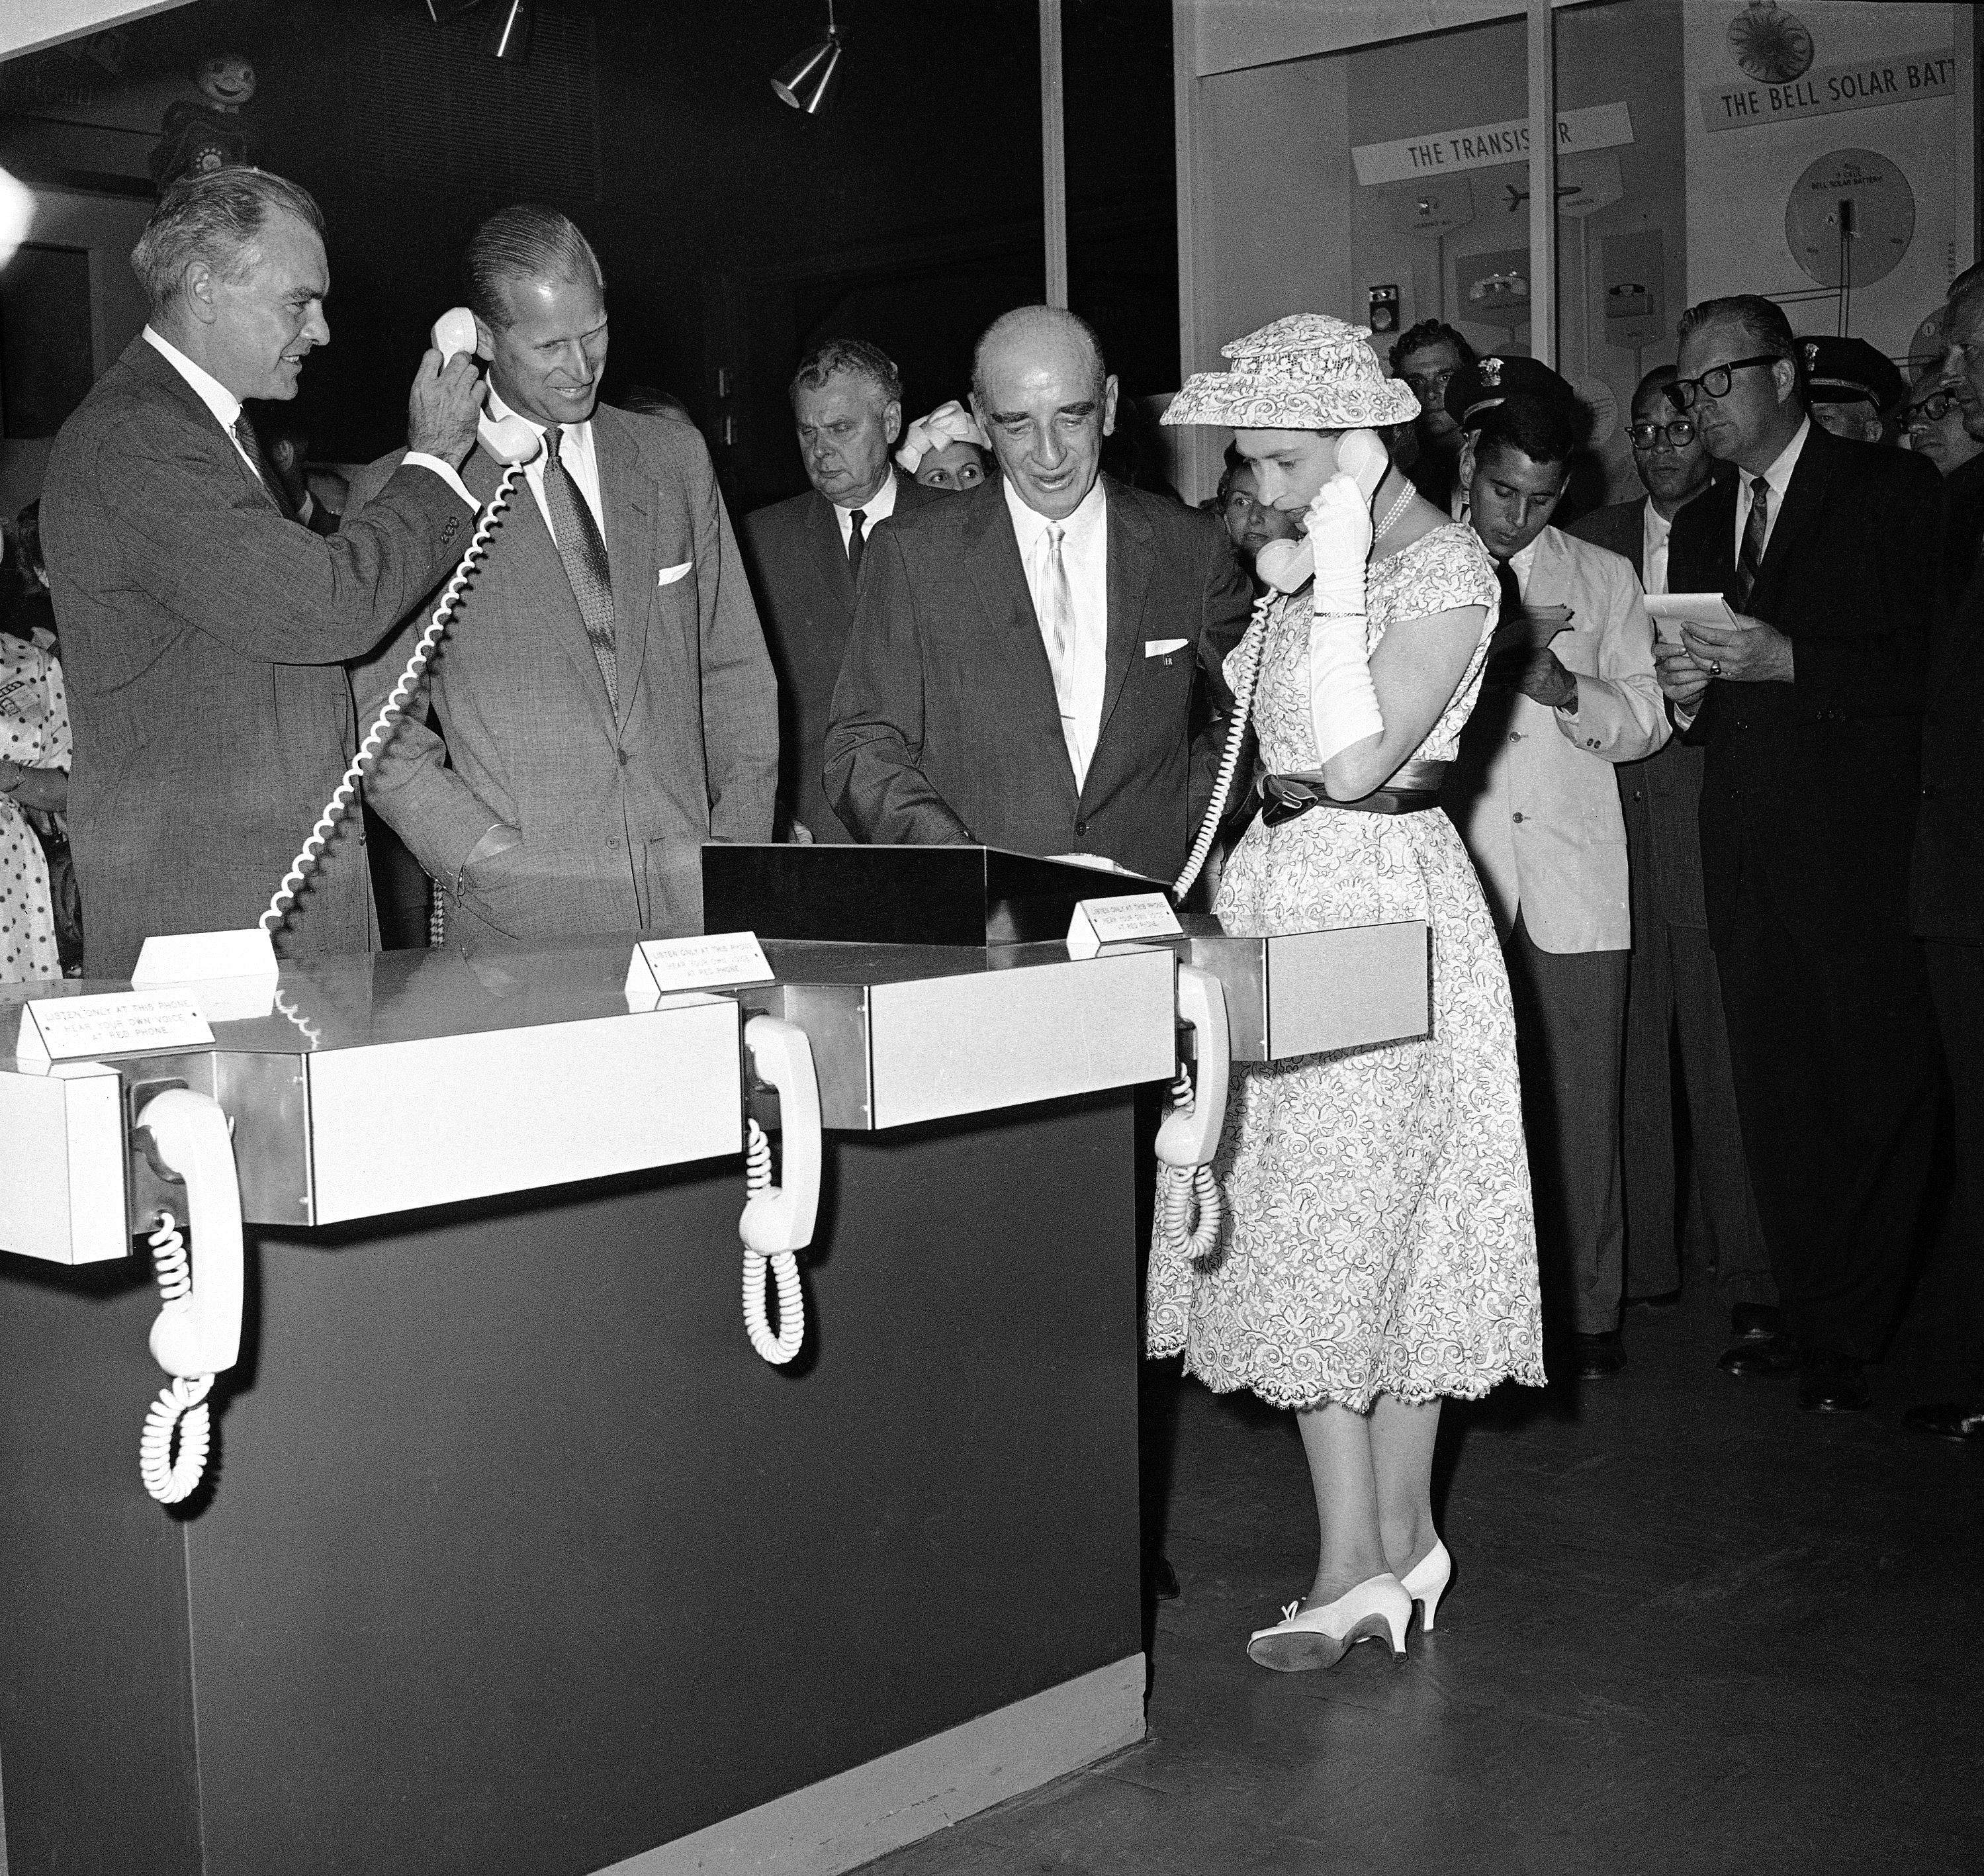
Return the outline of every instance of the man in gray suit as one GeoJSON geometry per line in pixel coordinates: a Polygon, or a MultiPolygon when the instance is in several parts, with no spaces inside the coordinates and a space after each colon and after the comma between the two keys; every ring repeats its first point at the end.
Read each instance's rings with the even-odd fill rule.
{"type": "MultiPolygon", "coordinates": [[[[62,427],[49,464],[41,518],[75,735],[71,839],[86,915],[85,970],[91,977],[128,976],[146,936],[255,924],[337,783],[354,745],[352,695],[342,663],[372,650],[412,601],[452,566],[468,540],[474,506],[454,471],[471,444],[481,390],[469,361],[424,358],[409,401],[408,451],[362,521],[326,539],[300,523],[242,410],[243,398],[290,400],[309,352],[330,340],[323,303],[330,286],[320,213],[307,193],[276,176],[236,167],[189,177],[166,193],[132,256],[151,304],[149,323],[62,427]]],[[[361,829],[350,817],[274,936],[283,956],[367,949],[374,927],[361,829]]]]}
{"type": "MultiPolygon", "coordinates": [[[[494,414],[522,417],[543,438],[432,665],[426,694],[447,745],[414,710],[386,746],[367,796],[453,899],[453,917],[464,936],[518,940],[646,928],[676,935],[702,930],[701,843],[771,838],[777,750],[775,681],[706,447],[692,427],[598,404],[608,340],[602,273],[585,236],[557,210],[525,205],[499,211],[471,237],[464,270],[494,414]]],[[[427,620],[424,607],[360,684],[361,695],[383,697],[427,620]]],[[[502,466],[479,446],[464,472],[471,491],[485,501],[498,486],[502,466]]],[[[390,461],[362,476],[353,494],[359,510],[390,472],[390,461]]]]}
{"type": "Polygon", "coordinates": [[[780,712],[780,802],[787,825],[796,823],[815,840],[839,843],[853,839],[829,804],[822,787],[824,743],[833,697],[853,622],[856,575],[875,527],[940,498],[893,465],[889,455],[902,426],[902,383],[895,364],[880,348],[860,340],[833,340],[816,347],[801,360],[789,387],[797,437],[811,488],[807,493],[754,511],[740,524],[743,544],[779,679],[780,712]]]}
{"type": "MultiPolygon", "coordinates": [[[[1677,736],[1653,755],[1616,770],[1628,842],[1634,940],[1628,980],[1623,1108],[1627,1298],[1670,1295],[1682,1284],[1671,1038],[1677,1035],[1691,1127],[1694,1183],[1708,1252],[1738,1336],[1758,1338],[1778,1330],[1776,1291],[1744,1163],[1717,964],[1708,940],[1697,825],[1704,752],[1677,736]]],[[[1567,532],[1629,558],[1649,594],[1667,593],[1667,544],[1674,514],[1709,487],[1714,465],[1693,424],[1666,397],[1677,368],[1664,364],[1648,374],[1635,391],[1629,436],[1645,497],[1602,508],[1570,526],[1567,532]]]]}
{"type": "Polygon", "coordinates": [[[883,843],[980,842],[1031,854],[1094,856],[1168,881],[1187,859],[1230,700],[1217,674],[1245,628],[1251,597],[1222,522],[1169,499],[1128,487],[1100,474],[1101,442],[1112,427],[1118,390],[1090,328],[1067,311],[1031,307],[1000,317],[980,339],[974,367],[973,407],[1001,464],[1002,478],[901,516],[878,534],[867,557],[826,745],[827,798],[859,839],[883,843]],[[1216,708],[1195,750],[1191,727],[1203,682],[1216,708]]]}

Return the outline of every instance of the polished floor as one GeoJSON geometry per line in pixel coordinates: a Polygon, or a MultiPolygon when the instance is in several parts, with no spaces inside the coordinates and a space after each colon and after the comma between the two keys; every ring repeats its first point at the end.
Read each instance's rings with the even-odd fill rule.
{"type": "Polygon", "coordinates": [[[1291,1419],[1188,1385],[1181,1412],[1170,1549],[1185,1593],[1157,1615],[1148,1740],[1127,1754],[869,1865],[870,1876],[1018,1876],[1018,1872],[1413,1876],[1475,1871],[1523,1876],[1832,1875],[1977,1876],[1984,1851],[1984,1452],[1908,1432],[1901,1409],[1945,1386],[1946,1250],[1925,1279],[1863,1415],[1801,1415],[1791,1382],[1731,1381],[1713,1367],[1728,1327],[1704,1281],[1677,1307],[1628,1312],[1629,1370],[1617,1380],[1499,1395],[1448,1415],[1438,1482],[1456,1576],[1431,1636],[1413,1630],[1404,1664],[1366,1644],[1327,1673],[1276,1676],[1247,1662],[1244,1640],[1307,1582],[1315,1527],[1291,1419]]]}

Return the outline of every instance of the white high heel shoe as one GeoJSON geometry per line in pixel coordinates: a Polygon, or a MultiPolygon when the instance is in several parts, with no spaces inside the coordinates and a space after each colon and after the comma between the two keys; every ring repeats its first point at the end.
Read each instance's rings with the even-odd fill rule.
{"type": "Polygon", "coordinates": [[[1443,1542],[1437,1538],[1433,1548],[1399,1580],[1409,1598],[1423,1606],[1423,1632],[1429,1633],[1434,1630],[1436,1608],[1450,1581],[1453,1560],[1443,1542]]]}
{"type": "Polygon", "coordinates": [[[1397,1577],[1388,1571],[1366,1580],[1328,1605],[1301,1611],[1299,1601],[1287,1605],[1282,1623],[1254,1633],[1248,1646],[1248,1656],[1257,1663],[1279,1672],[1329,1668],[1359,1640],[1389,1636],[1394,1657],[1402,1659],[1413,1602],[1397,1577]]]}

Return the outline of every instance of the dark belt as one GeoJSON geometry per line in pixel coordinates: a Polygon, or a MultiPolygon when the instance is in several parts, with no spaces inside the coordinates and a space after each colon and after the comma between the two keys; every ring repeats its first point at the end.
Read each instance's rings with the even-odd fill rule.
{"type": "Polygon", "coordinates": [[[1312,774],[1263,774],[1260,779],[1265,802],[1262,818],[1271,827],[1298,817],[1314,808],[1387,815],[1406,815],[1436,808],[1448,763],[1423,759],[1404,764],[1382,788],[1352,802],[1333,799],[1325,792],[1322,776],[1312,774]]]}

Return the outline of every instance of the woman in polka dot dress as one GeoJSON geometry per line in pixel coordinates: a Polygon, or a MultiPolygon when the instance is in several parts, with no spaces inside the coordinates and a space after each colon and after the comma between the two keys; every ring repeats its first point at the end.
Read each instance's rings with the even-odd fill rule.
{"type": "Polygon", "coordinates": [[[41,843],[23,811],[60,812],[66,804],[72,735],[60,665],[51,655],[24,641],[0,634],[0,983],[59,978],[62,976],[47,866],[41,843]]]}

